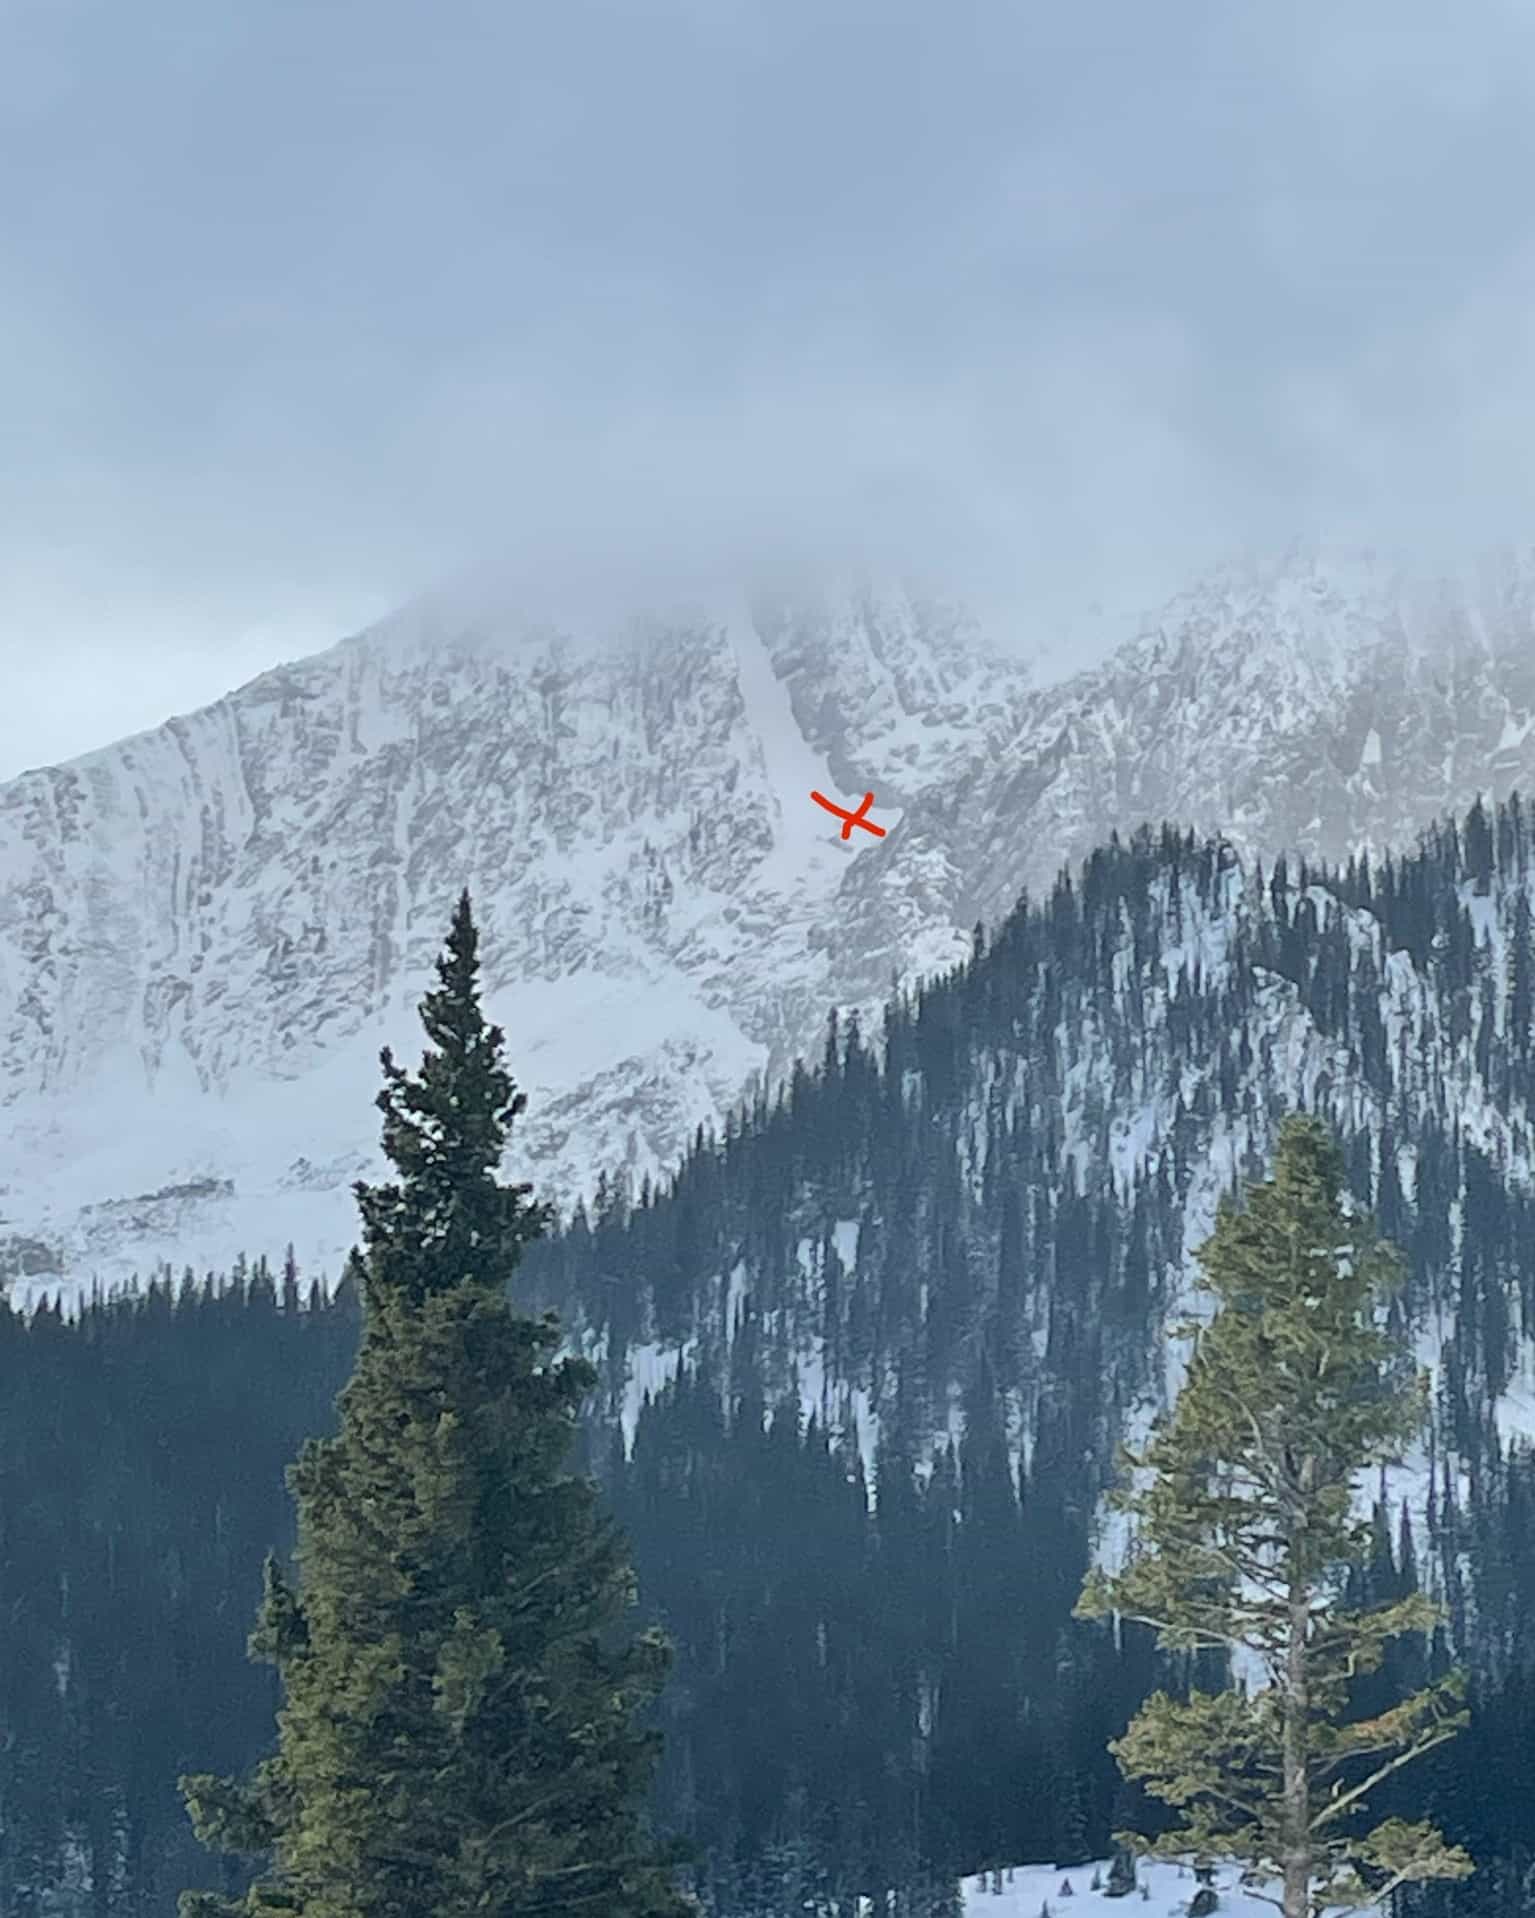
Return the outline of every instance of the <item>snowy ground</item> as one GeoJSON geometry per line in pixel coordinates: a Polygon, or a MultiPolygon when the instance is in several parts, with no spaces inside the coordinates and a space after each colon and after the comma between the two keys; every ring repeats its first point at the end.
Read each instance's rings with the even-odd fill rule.
{"type": "MultiPolygon", "coordinates": [[[[1047,1903],[1051,1918],[1110,1918],[1110,1914],[1122,1914],[1122,1918],[1181,1918],[1198,1888],[1192,1873],[1170,1864],[1142,1862],[1137,1873],[1149,1896],[1142,1898],[1139,1891],[1113,1901],[1090,1889],[1095,1869],[1104,1883],[1110,1866],[1106,1860],[1067,1871],[1047,1865],[1019,1866],[1003,1872],[1001,1893],[992,1893],[990,1874],[963,1881],[965,1918],[1038,1918],[1047,1903]],[[1069,1882],[1073,1895],[1061,1896],[1062,1883],[1069,1882]]],[[[1224,1867],[1216,1872],[1217,1918],[1274,1918],[1274,1907],[1236,1888],[1236,1870],[1224,1867]]],[[[1355,1918],[1371,1918],[1371,1913],[1358,1913],[1355,1918]]]]}

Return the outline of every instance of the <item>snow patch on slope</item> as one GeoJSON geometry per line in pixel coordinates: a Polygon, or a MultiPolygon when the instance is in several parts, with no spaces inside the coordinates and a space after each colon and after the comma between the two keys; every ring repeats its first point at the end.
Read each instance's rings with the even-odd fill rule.
{"type": "Polygon", "coordinates": [[[825,898],[834,891],[846,862],[875,841],[872,835],[856,832],[857,845],[842,840],[837,821],[809,798],[816,789],[839,804],[836,782],[825,759],[805,739],[794,716],[788,691],[774,673],[772,662],[754,626],[744,595],[723,611],[722,623],[729,638],[750,732],[755,739],[766,775],[773,834],[771,849],[757,870],[758,880],[776,890],[799,890],[825,898]]]}

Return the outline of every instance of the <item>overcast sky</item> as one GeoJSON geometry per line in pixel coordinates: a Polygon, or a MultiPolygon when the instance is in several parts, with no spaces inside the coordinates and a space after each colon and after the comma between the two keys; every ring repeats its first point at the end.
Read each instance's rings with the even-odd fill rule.
{"type": "Polygon", "coordinates": [[[1027,645],[1093,598],[1146,604],[1228,548],[1318,534],[1432,546],[1535,532],[1535,11],[1526,0],[1055,0],[414,0],[0,0],[0,775],[78,751],[207,700],[271,662],[325,645],[441,575],[484,557],[573,570],[756,563],[782,552],[913,557],[1003,604],[1027,645]]]}

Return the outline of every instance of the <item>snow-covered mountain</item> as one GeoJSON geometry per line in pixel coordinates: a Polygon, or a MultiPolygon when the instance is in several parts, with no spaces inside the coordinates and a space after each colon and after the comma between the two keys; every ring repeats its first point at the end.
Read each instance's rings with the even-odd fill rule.
{"type": "Polygon", "coordinates": [[[902,591],[711,597],[661,617],[553,622],[426,603],[316,657],[266,674],[200,713],[0,788],[0,1086],[9,1121],[0,1155],[0,1270],[31,1289],[295,1244],[307,1265],[333,1271],[354,1230],[349,1180],[373,1169],[378,1046],[417,1051],[414,1010],[459,887],[472,887],[484,935],[490,1003],[532,1102],[520,1136],[544,1189],[570,1199],[604,1167],[662,1168],[759,1073],[773,1076],[817,1040],[829,1005],[874,1009],[893,980],[935,970],[968,949],[969,928],[1138,820],[1174,818],[1260,851],[1406,843],[1432,817],[1535,776],[1535,562],[1512,555],[1440,586],[1291,554],[1281,565],[1224,572],[1177,599],[1099,668],[1039,685],[1017,653],[957,608],[902,591]],[[886,836],[842,842],[811,788],[853,805],[868,790],[886,836]]]}

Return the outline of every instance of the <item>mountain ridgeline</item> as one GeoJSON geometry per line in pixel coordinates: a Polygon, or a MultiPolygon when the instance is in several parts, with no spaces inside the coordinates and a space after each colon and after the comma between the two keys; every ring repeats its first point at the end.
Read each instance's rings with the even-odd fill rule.
{"type": "MultiPolygon", "coordinates": [[[[1430,830],[1418,850],[1338,867],[1245,863],[1229,843],[1168,829],[1109,844],[1039,901],[1025,900],[951,972],[892,999],[879,1034],[835,1021],[820,1057],[696,1142],[664,1187],[613,1184],[528,1253],[517,1282],[526,1303],[554,1305],[601,1374],[585,1443],[634,1545],[642,1604],[676,1640],[658,1815],[698,1844],[705,1904],[738,1918],[901,1883],[909,1912],[942,1910],[957,1871],[1035,1857],[1074,1863],[1147,1808],[1130,1802],[1104,1749],[1153,1685],[1187,1681],[1138,1632],[1072,1620],[1089,1558],[1120,1549],[1098,1520],[1118,1437],[1140,1434],[1177,1385],[1181,1354],[1168,1338],[1220,1193],[1265,1169],[1281,1115],[1314,1110],[1339,1136],[1354,1193],[1407,1256],[1407,1281],[1393,1309],[1437,1380],[1428,1443],[1377,1486],[1370,1599],[1420,1585],[1444,1601],[1448,1624],[1429,1644],[1403,1644],[1370,1683],[1386,1697],[1457,1658],[1473,1672],[1473,1726],[1412,1782],[1480,1871],[1413,1910],[1528,1912],[1535,1788],[1517,1754],[1535,1735],[1535,1468],[1526,1431],[1535,1372],[1535,820],[1517,797],[1430,830]]],[[[271,1466],[344,1376],[346,1298],[311,1303],[258,1268],[224,1292],[164,1273],[147,1295],[63,1318],[0,1313],[0,1601],[21,1623],[0,1644],[2,1878],[17,1912],[39,1910],[43,1884],[100,1887],[96,1910],[159,1913],[165,1884],[192,1882],[175,1772],[239,1766],[271,1741],[271,1696],[242,1663],[263,1550],[284,1544],[271,1466]],[[253,1388],[214,1398],[199,1365],[215,1323],[253,1388]],[[183,1470],[198,1499],[165,1496],[183,1470]]]]}
{"type": "Polygon", "coordinates": [[[962,959],[975,921],[998,926],[1024,889],[1047,898],[1057,871],[1146,818],[1222,833],[1245,858],[1407,847],[1430,820],[1535,784],[1535,554],[1507,554],[1456,583],[1424,585],[1294,552],[1272,567],[1223,571],[1177,596],[1098,666],[1037,682],[1020,638],[904,587],[707,596],[628,621],[576,610],[544,624],[499,605],[417,605],[319,655],[268,672],[205,710],[0,787],[0,1103],[27,1121],[0,1130],[0,1273],[21,1297],[192,1260],[199,1268],[293,1241],[306,1268],[337,1270],[353,1234],[350,1181],[381,1169],[355,1113],[370,1095],[378,1047],[407,1040],[454,897],[468,884],[487,939],[487,1008],[522,1039],[518,1069],[531,1097],[523,1143],[549,1196],[568,1206],[604,1166],[668,1175],[701,1122],[719,1128],[756,1073],[769,1085],[818,1045],[828,1006],[876,1026],[893,977],[911,984],[962,959]],[[886,837],[844,844],[809,791],[852,800],[870,791],[886,837]]]}
{"type": "Polygon", "coordinates": [[[926,1459],[981,1397],[993,1406],[1018,1466],[1108,1467],[1111,1438],[1165,1401],[1171,1380],[1159,1331],[1190,1277],[1187,1249],[1209,1226],[1219,1194],[1266,1165],[1278,1117],[1296,1107],[1320,1113],[1343,1139],[1353,1189],[1410,1259],[1402,1311],[1442,1374],[1435,1456],[1471,1464],[1517,1427],[1535,1357],[1535,1272],[1528,1252],[1535,1215],[1535,952],[1531,816],[1518,798],[1429,832],[1419,852],[1343,868],[1244,865],[1227,844],[1166,830],[1101,850],[1039,905],[1027,901],[953,973],[892,1001],[879,1036],[831,1026],[822,1060],[734,1118],[719,1141],[704,1131],[665,1189],[610,1185],[530,1254],[525,1282],[557,1307],[606,1368],[610,1410],[632,1413],[673,1368],[717,1378],[726,1397],[747,1379],[771,1402],[786,1394],[862,1447],[901,1441],[926,1459]]]}
{"type": "MultiPolygon", "coordinates": [[[[832,1028],[820,1063],[695,1147],[664,1191],[614,1191],[531,1254],[526,1281],[559,1309],[605,1370],[608,1417],[630,1431],[629,1462],[615,1469],[653,1601],[689,1646],[691,1685],[670,1704],[672,1786],[683,1804],[707,1803],[722,1774],[693,1760],[721,1645],[742,1627],[711,1578],[733,1532],[701,1461],[785,1428],[875,1490],[873,1577],[910,1634],[876,1720],[849,1677],[842,1722],[885,1725],[880,1758],[912,1749],[928,1854],[950,1863],[1073,1849],[1061,1823],[1081,1790],[1099,1843],[1113,1805],[1092,1737],[1146,1668],[1130,1634],[1113,1656],[1066,1624],[1120,1436],[1140,1433],[1177,1384],[1180,1355],[1166,1338],[1221,1193],[1265,1169],[1281,1115],[1317,1111],[1341,1138],[1353,1191],[1407,1256],[1407,1282],[1391,1309],[1437,1377],[1427,1445],[1378,1486],[1381,1591],[1420,1577],[1450,1620],[1429,1664],[1455,1650],[1479,1676],[1483,1728],[1523,1693],[1535,1648],[1535,1469],[1530,1450],[1535,1319],[1533,822],[1518,795],[1429,832],[1416,853],[1330,867],[1243,865],[1228,845],[1166,830],[1103,849],[1038,905],[1026,901],[954,973],[891,1003],[879,1038],[832,1028]]],[[[788,1608],[754,1638],[749,1668],[776,1674],[758,1696],[835,1716],[824,1612],[842,1555],[817,1547],[785,1505],[778,1529],[742,1519],[737,1544],[788,1608]],[[816,1672],[813,1705],[792,1677],[816,1672]]],[[[1534,1799],[1503,1820],[1481,1786],[1478,1837],[1535,1828],[1534,1799]]],[[[802,1724],[782,1745],[783,1803],[812,1737],[802,1724]]],[[[835,1790],[834,1771],[797,1779],[808,1804],[835,1790]]],[[[1434,1790],[1451,1801],[1459,1755],[1439,1762],[1434,1790]]]]}

